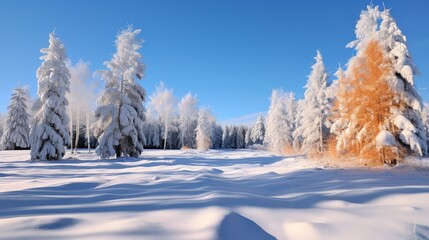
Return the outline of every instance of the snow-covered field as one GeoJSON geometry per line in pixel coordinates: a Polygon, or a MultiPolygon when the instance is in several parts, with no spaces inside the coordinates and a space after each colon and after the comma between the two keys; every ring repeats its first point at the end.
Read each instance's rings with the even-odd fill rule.
{"type": "Polygon", "coordinates": [[[125,158],[113,160],[96,160],[96,156],[83,151],[77,155],[66,155],[67,160],[48,162],[29,162],[29,151],[0,151],[0,239],[231,239],[429,239],[429,179],[428,160],[424,160],[423,168],[405,164],[394,168],[366,169],[324,169],[321,163],[307,160],[302,157],[278,157],[267,152],[251,150],[231,151],[145,151],[140,159],[125,158]]]}

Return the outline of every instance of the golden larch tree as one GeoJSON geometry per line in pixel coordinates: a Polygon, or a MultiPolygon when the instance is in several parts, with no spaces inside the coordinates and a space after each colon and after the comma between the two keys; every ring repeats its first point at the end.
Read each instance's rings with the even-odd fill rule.
{"type": "Polygon", "coordinates": [[[375,164],[381,164],[399,158],[398,145],[394,137],[394,127],[390,122],[392,115],[391,110],[395,103],[396,96],[390,85],[388,80],[393,76],[393,68],[389,59],[383,51],[383,49],[376,40],[371,40],[366,45],[350,62],[347,74],[339,80],[339,87],[337,99],[335,107],[338,119],[335,124],[334,131],[337,135],[337,139],[336,150],[342,153],[366,159],[373,160],[375,164]]]}

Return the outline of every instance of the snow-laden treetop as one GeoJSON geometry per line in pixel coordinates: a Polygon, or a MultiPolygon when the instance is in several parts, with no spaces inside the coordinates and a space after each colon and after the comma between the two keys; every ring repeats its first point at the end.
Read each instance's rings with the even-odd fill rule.
{"type": "Polygon", "coordinates": [[[140,49],[143,42],[143,40],[137,37],[141,31],[140,29],[133,30],[131,26],[118,34],[115,42],[117,51],[113,56],[112,61],[107,61],[103,64],[110,70],[100,71],[102,76],[108,84],[117,79],[123,79],[128,82],[133,82],[135,76],[139,79],[143,78],[144,76],[145,65],[140,61],[142,57],[138,50],[140,49]]]}
{"type": "Polygon", "coordinates": [[[357,22],[355,29],[356,39],[348,44],[347,45],[348,48],[354,48],[358,50],[367,43],[365,42],[375,39],[381,43],[392,59],[395,70],[398,73],[410,84],[414,85],[413,75],[419,73],[412,59],[408,50],[406,37],[399,28],[396,22],[390,13],[390,9],[385,9],[381,12],[378,6],[368,5],[367,10],[363,10],[360,15],[360,18],[357,22]]]}
{"type": "Polygon", "coordinates": [[[39,79],[38,84],[38,94],[41,100],[47,97],[44,95],[48,93],[47,88],[51,88],[51,84],[57,85],[57,89],[59,96],[64,96],[69,90],[70,73],[65,65],[66,58],[67,60],[66,50],[63,44],[59,38],[55,37],[55,35],[53,32],[49,34],[49,48],[43,48],[39,51],[44,54],[39,58],[44,61],[38,69],[36,73],[37,78],[39,79]]]}

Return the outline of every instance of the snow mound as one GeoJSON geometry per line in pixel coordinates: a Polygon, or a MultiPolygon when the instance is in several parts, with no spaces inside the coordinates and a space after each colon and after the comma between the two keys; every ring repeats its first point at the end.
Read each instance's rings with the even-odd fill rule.
{"type": "Polygon", "coordinates": [[[46,230],[56,230],[63,229],[71,227],[75,225],[79,222],[77,219],[71,218],[60,218],[52,220],[51,220],[47,222],[43,223],[38,226],[39,229],[46,230]]]}
{"type": "Polygon", "coordinates": [[[239,214],[235,212],[231,212],[223,218],[217,231],[217,240],[235,240],[239,239],[254,240],[275,240],[276,238],[271,235],[250,219],[246,218],[239,214]]]}
{"type": "Polygon", "coordinates": [[[217,174],[221,174],[225,172],[217,168],[213,168],[207,172],[210,172],[208,173],[217,174]]]}

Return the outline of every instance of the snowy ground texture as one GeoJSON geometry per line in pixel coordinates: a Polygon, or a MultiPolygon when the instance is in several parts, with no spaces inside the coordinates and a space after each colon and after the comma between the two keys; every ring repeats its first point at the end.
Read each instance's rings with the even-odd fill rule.
{"type": "Polygon", "coordinates": [[[29,151],[0,151],[0,239],[198,239],[245,240],[287,239],[429,239],[429,164],[427,158],[418,168],[416,164],[403,165],[390,169],[335,169],[323,168],[322,164],[299,157],[278,157],[267,152],[251,150],[237,151],[210,151],[203,153],[195,151],[144,151],[140,159],[125,158],[114,160],[97,160],[94,154],[81,153],[62,161],[46,162],[29,162],[29,151]]]}

